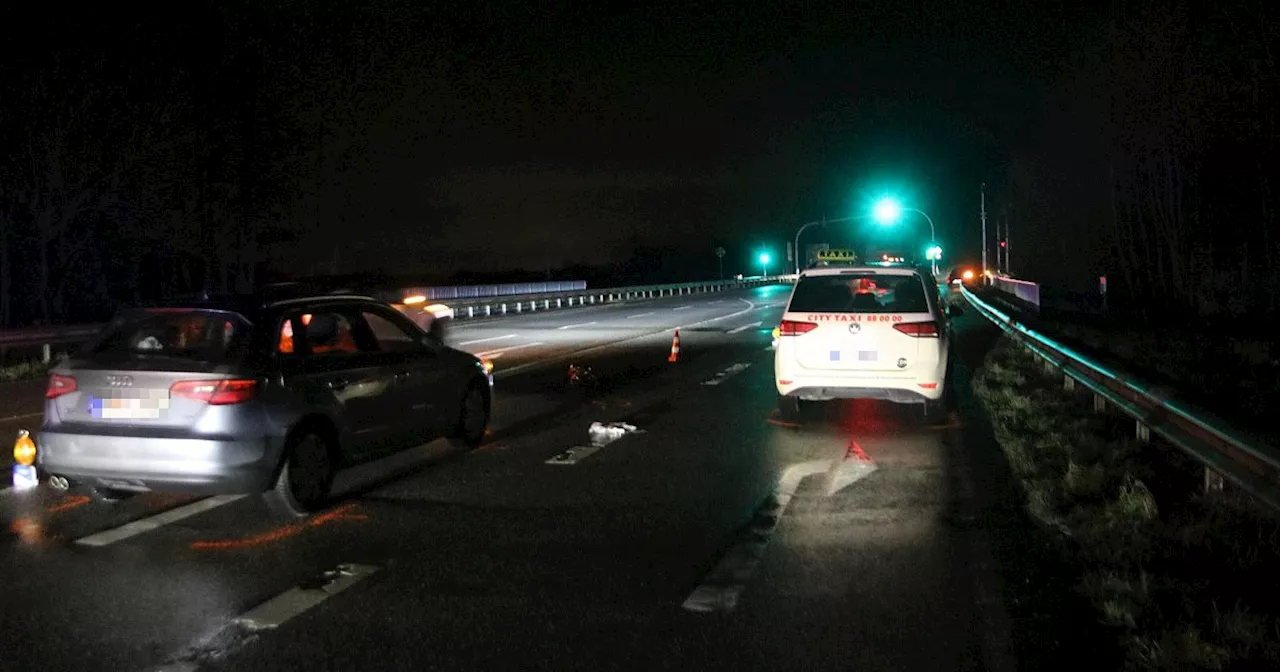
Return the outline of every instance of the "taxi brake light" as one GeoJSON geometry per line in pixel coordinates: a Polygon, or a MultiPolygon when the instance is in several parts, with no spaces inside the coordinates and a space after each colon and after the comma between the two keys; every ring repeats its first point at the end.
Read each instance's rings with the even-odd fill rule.
{"type": "Polygon", "coordinates": [[[939,330],[936,322],[918,322],[914,323],[901,323],[893,325],[894,329],[909,336],[919,338],[935,338],[939,337],[939,330]]]}
{"type": "Polygon", "coordinates": [[[211,405],[226,405],[242,403],[251,399],[256,391],[257,381],[246,379],[236,379],[232,380],[196,380],[178,381],[170,387],[170,395],[201,401],[211,405]]]}
{"type": "Polygon", "coordinates": [[[54,399],[77,390],[78,389],[76,379],[73,377],[54,374],[49,377],[45,394],[46,399],[54,399]]]}
{"type": "Polygon", "coordinates": [[[798,336],[813,330],[818,327],[817,323],[801,321],[783,320],[778,329],[779,336],[798,336]]]}

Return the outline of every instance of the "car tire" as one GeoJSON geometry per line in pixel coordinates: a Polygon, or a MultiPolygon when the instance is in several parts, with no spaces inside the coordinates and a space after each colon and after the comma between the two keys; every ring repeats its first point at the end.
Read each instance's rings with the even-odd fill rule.
{"type": "Polygon", "coordinates": [[[777,399],[777,405],[780,417],[785,421],[793,421],[800,419],[801,409],[801,401],[798,397],[782,395],[779,395],[777,399]]]}
{"type": "Polygon", "coordinates": [[[477,381],[469,385],[460,403],[459,417],[448,438],[450,443],[456,448],[469,450],[479,447],[484,441],[489,424],[491,409],[491,400],[484,383],[477,381]]]}
{"type": "Polygon", "coordinates": [[[291,441],[285,452],[284,461],[272,489],[263,494],[269,508],[278,515],[285,518],[298,518],[306,516],[322,507],[328,500],[334,474],[332,450],[329,442],[317,433],[304,432],[291,441]]]}

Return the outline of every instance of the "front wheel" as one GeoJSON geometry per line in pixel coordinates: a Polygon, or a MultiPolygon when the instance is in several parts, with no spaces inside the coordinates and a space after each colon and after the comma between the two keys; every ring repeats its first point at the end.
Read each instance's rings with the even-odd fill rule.
{"type": "Polygon", "coordinates": [[[460,413],[449,439],[450,443],[460,449],[473,449],[481,445],[484,440],[490,419],[490,399],[482,383],[477,381],[469,385],[462,401],[460,413]]]}
{"type": "Polygon", "coordinates": [[[263,494],[266,502],[275,513],[287,518],[297,518],[305,516],[322,507],[328,498],[334,474],[329,443],[317,434],[307,433],[296,438],[286,452],[285,461],[272,489],[263,494]]]}

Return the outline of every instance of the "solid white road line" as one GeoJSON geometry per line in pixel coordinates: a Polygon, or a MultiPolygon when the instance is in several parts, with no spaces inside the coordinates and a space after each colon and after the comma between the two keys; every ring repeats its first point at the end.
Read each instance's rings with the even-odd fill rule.
{"type": "Polygon", "coordinates": [[[543,342],[534,342],[532,343],[521,344],[495,350],[477,353],[473,353],[474,356],[483,358],[490,357],[497,357],[507,352],[518,349],[543,345],[543,342]]]}
{"type": "Polygon", "coordinates": [[[747,529],[716,566],[681,605],[685,610],[699,612],[731,611],[736,607],[747,582],[755,571],[773,534],[801,483],[807,477],[826,472],[828,476],[828,496],[872,473],[876,467],[868,461],[834,460],[813,460],[790,465],[784,472],[774,493],[756,513],[747,529]]]}
{"type": "Polygon", "coordinates": [[[560,326],[556,328],[559,330],[565,330],[570,329],[597,324],[599,322],[593,321],[592,322],[580,323],[560,326]]]}
{"type": "Polygon", "coordinates": [[[726,333],[733,334],[738,333],[746,330],[751,328],[760,326],[764,322],[760,321],[757,321],[752,323],[740,326],[730,330],[726,333]]]}
{"type": "Polygon", "coordinates": [[[459,346],[465,346],[480,343],[501,340],[517,337],[516,333],[507,335],[466,341],[458,343],[459,346]]]}
{"type": "Polygon", "coordinates": [[[629,316],[625,319],[635,319],[643,317],[650,316],[656,314],[653,312],[648,312],[639,314],[635,315],[629,316]]]}
{"type": "Polygon", "coordinates": [[[105,546],[158,528],[163,526],[213,509],[242,499],[246,495],[221,495],[201,500],[148,517],[128,523],[119,527],[90,535],[77,540],[76,544],[95,547],[105,546]]]}
{"type": "Polygon", "coordinates": [[[350,587],[356,583],[378,571],[376,566],[353,564],[341,564],[334,569],[324,572],[318,585],[295,587],[271,599],[237,618],[234,622],[249,630],[255,631],[275,628],[350,587]]]}
{"type": "Polygon", "coordinates": [[[29,413],[9,416],[0,418],[0,422],[4,422],[27,419],[39,417],[43,415],[43,411],[39,412],[29,413]]]}
{"type": "Polygon", "coordinates": [[[684,305],[686,306],[682,306],[674,308],[675,311],[686,310],[692,308],[692,306],[690,305],[684,305]]]}

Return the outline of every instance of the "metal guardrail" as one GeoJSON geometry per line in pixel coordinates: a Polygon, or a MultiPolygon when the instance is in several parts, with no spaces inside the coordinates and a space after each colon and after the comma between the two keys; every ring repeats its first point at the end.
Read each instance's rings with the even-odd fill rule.
{"type": "Polygon", "coordinates": [[[978,298],[967,288],[961,287],[962,294],[976,310],[1045,361],[1047,365],[1062,371],[1066,377],[1064,386],[1072,390],[1076,381],[1093,392],[1095,410],[1101,410],[1108,402],[1135,420],[1137,439],[1148,440],[1153,433],[1179,448],[1204,466],[1206,488],[1220,487],[1221,480],[1225,479],[1273,509],[1280,512],[1280,450],[1245,436],[1208,411],[1175,401],[1170,391],[1147,384],[1127,374],[1093,362],[1073,350],[1022,324],[978,298]]]}
{"type": "MultiPolygon", "coordinates": [[[[503,296],[458,300],[445,300],[454,311],[455,319],[476,319],[490,317],[501,317],[537,311],[585,307],[610,303],[695,294],[758,286],[795,280],[793,275],[781,275],[725,280],[553,292],[515,296],[503,296]]],[[[51,361],[51,345],[80,342],[89,338],[101,328],[103,324],[82,324],[56,327],[43,327],[0,330],[0,348],[21,347],[42,347],[42,361],[51,361]]]]}

